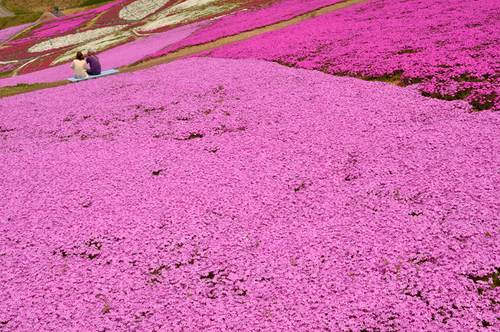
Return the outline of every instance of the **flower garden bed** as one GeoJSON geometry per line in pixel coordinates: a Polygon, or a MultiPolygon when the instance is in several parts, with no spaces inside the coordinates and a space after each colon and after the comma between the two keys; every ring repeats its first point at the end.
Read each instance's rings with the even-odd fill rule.
{"type": "MultiPolygon", "coordinates": [[[[129,34],[110,42],[104,42],[100,43],[96,42],[81,45],[78,47],[68,51],[67,48],[59,50],[47,56],[43,56],[23,67],[17,74],[20,75],[32,74],[32,76],[23,76],[20,79],[18,75],[13,79],[17,81],[21,79],[24,82],[40,83],[44,82],[54,82],[58,80],[63,80],[72,75],[72,69],[70,69],[69,62],[76,58],[76,54],[79,50],[85,54],[87,49],[91,47],[100,52],[102,47],[109,51],[134,41],[134,37],[129,34]],[[55,66],[61,66],[61,69],[58,74],[50,73],[47,78],[40,80],[46,70],[55,66]],[[35,81],[31,81],[32,77],[34,77],[35,81]]],[[[110,58],[104,54],[104,57],[98,54],[100,59],[102,57],[103,62],[108,68],[122,61],[121,57],[128,58],[128,55],[121,55],[117,54],[115,59],[110,58]]]]}
{"type": "Polygon", "coordinates": [[[85,51],[91,48],[95,50],[95,52],[99,52],[121,45],[134,41],[135,39],[130,31],[118,31],[118,32],[89,42],[78,46],[67,51],[63,54],[56,58],[54,60],[50,65],[55,65],[66,62],[75,58],[75,54],[79,51],[85,51]]]}
{"type": "Polygon", "coordinates": [[[130,65],[139,61],[147,55],[155,52],[159,50],[186,38],[199,29],[203,27],[206,23],[194,23],[189,25],[185,25],[181,27],[161,33],[156,34],[145,38],[130,42],[106,51],[100,54],[100,57],[104,59],[104,61],[110,64],[115,68],[117,68],[130,65]]]}
{"type": "Polygon", "coordinates": [[[27,23],[29,24],[25,24],[0,30],[0,44],[4,43],[6,41],[25,29],[29,28],[34,23],[27,23]]]}
{"type": "Polygon", "coordinates": [[[97,20],[95,24],[95,26],[105,25],[123,22],[127,21],[122,19],[118,16],[118,14],[123,7],[124,6],[126,6],[136,0],[126,0],[115,3],[115,5],[102,14],[97,20]]]}
{"type": "Polygon", "coordinates": [[[78,15],[66,16],[42,22],[38,24],[26,35],[6,43],[6,45],[15,45],[28,43],[34,41],[39,41],[40,39],[55,38],[62,35],[76,33],[79,29],[84,28],[88,21],[95,17],[96,13],[85,13],[78,15]]]}
{"type": "MultiPolygon", "coordinates": [[[[50,67],[52,62],[53,61],[58,57],[66,51],[64,50],[60,50],[53,52],[43,56],[29,63],[21,68],[17,73],[17,75],[23,75],[34,72],[42,70],[50,67]]],[[[73,57],[74,59],[75,57],[76,53],[73,57]]]]}
{"type": "Polygon", "coordinates": [[[59,37],[53,39],[38,43],[28,49],[28,52],[33,53],[44,52],[52,50],[70,46],[95,39],[123,29],[128,26],[124,24],[119,24],[105,27],[86,30],[82,32],[59,37]]]}
{"type": "MultiPolygon", "coordinates": [[[[128,40],[98,53],[102,65],[104,69],[116,68],[132,64],[139,61],[147,55],[158,51],[187,37],[204,25],[201,23],[196,23],[158,34],[142,39],[126,43],[128,40]]],[[[34,63],[29,65],[29,68],[41,68],[42,70],[19,76],[0,79],[0,87],[13,86],[20,84],[30,84],[55,82],[60,80],[64,80],[73,75],[69,65],[65,64],[50,68],[53,62],[58,60],[51,55],[51,63],[42,57],[38,60],[41,64],[34,63]]],[[[57,51],[57,58],[65,56],[63,54],[69,51],[68,55],[74,57],[71,52],[76,53],[77,50],[85,50],[86,45],[81,45],[80,47],[71,49],[70,52],[67,48],[57,51]]]]}
{"type": "Polygon", "coordinates": [[[63,48],[94,39],[124,28],[138,26],[144,23],[139,23],[134,25],[121,24],[109,25],[105,27],[99,27],[87,29],[79,31],[73,31],[62,36],[53,31],[55,34],[37,38],[28,37],[24,38],[22,42],[15,41],[7,43],[4,48],[0,49],[0,57],[4,60],[15,60],[32,58],[41,55],[63,48]]]}
{"type": "MultiPolygon", "coordinates": [[[[95,13],[88,13],[83,15],[76,17],[65,18],[47,21],[47,23],[31,31],[30,35],[34,38],[52,37],[51,38],[69,33],[75,33],[78,29],[85,28],[87,22],[95,17],[95,13]]],[[[21,42],[20,40],[15,42],[21,42]]]]}
{"type": "Polygon", "coordinates": [[[141,28],[140,33],[155,33],[165,31],[187,24],[204,21],[231,14],[237,11],[242,11],[250,9],[258,10],[266,4],[272,3],[268,0],[264,1],[260,0],[241,3],[233,0],[220,1],[215,4],[209,5],[214,0],[197,1],[196,0],[183,2],[169,9],[149,18],[150,22],[141,28]]]}
{"type": "Polygon", "coordinates": [[[413,86],[405,88],[287,67],[265,61],[193,58],[141,71],[79,83],[2,99],[0,110],[0,221],[0,284],[0,320],[6,330],[41,331],[133,331],[496,331],[499,327],[500,220],[499,209],[500,120],[496,112],[469,113],[472,107],[463,101],[445,101],[423,97],[413,86]]]}
{"type": "Polygon", "coordinates": [[[486,0],[433,1],[429,0],[419,1],[375,0],[364,4],[320,16],[280,30],[264,34],[236,44],[226,46],[211,52],[211,56],[217,57],[265,59],[300,68],[321,70],[331,74],[353,76],[368,79],[389,79],[394,76],[402,85],[418,83],[423,94],[448,100],[465,99],[477,109],[500,109],[500,46],[499,30],[500,22],[500,9],[493,2],[486,0]]]}
{"type": "Polygon", "coordinates": [[[137,0],[133,1],[127,5],[124,4],[120,11],[118,13],[118,18],[125,20],[142,20],[162,10],[171,6],[179,0],[177,0],[137,0]]]}
{"type": "MultiPolygon", "coordinates": [[[[180,3],[168,10],[156,15],[153,19],[159,19],[163,15],[185,15],[185,20],[172,22],[166,26],[150,31],[147,22],[141,22],[128,26],[129,30],[134,26],[143,25],[135,32],[148,35],[152,32],[157,33],[174,29],[192,22],[200,22],[239,10],[252,8],[253,10],[241,15],[236,14],[235,18],[223,18],[215,23],[206,31],[191,38],[188,42],[169,48],[166,52],[192,44],[252,29],[300,14],[304,11],[315,9],[332,3],[331,0],[314,3],[312,8],[310,2],[294,2],[290,1],[282,4],[275,4],[266,8],[271,3],[267,1],[255,1],[242,4],[227,1],[218,7],[209,6],[209,13],[201,10],[204,5],[210,5],[207,1],[203,2],[190,0],[180,3]],[[259,14],[256,8],[260,8],[265,11],[259,14]]],[[[5,60],[24,59],[30,59],[37,56],[89,40],[98,36],[100,31],[108,32],[112,27],[130,23],[111,19],[108,15],[116,15],[118,9],[133,4],[129,1],[120,1],[107,5],[105,10],[101,8],[45,22],[20,38],[9,43],[8,48],[0,50],[0,54],[5,60]],[[103,13],[94,24],[94,28],[84,29],[88,21],[100,13],[103,13]],[[97,34],[94,36],[86,36],[90,34],[97,34]],[[106,22],[106,26],[101,25],[106,22]]],[[[171,5],[170,1],[164,5],[162,1],[158,10],[147,15],[151,15],[171,5]]],[[[34,64],[25,68],[40,68],[34,64]]],[[[37,60],[36,63],[45,63],[45,60],[37,60]]],[[[157,53],[154,57],[165,53],[157,53]]],[[[59,62],[66,61],[67,55],[64,60],[59,62]]]]}
{"type": "Polygon", "coordinates": [[[9,64],[0,64],[0,73],[3,73],[11,71],[16,67],[19,65],[15,63],[11,63],[9,64]]]}
{"type": "MultiPolygon", "coordinates": [[[[36,44],[46,42],[50,44],[50,40],[71,35],[76,33],[81,30],[89,30],[84,29],[87,23],[98,14],[106,11],[117,3],[122,2],[122,0],[106,5],[81,13],[70,15],[39,23],[28,33],[21,36],[5,44],[7,47],[0,50],[0,57],[4,60],[12,60],[25,59],[44,54],[46,50],[34,53],[27,50],[31,48],[36,44]]],[[[107,27],[113,26],[117,24],[107,24],[107,27]]]]}
{"type": "Polygon", "coordinates": [[[148,59],[160,57],[185,47],[197,45],[214,41],[221,38],[273,24],[285,20],[289,20],[296,16],[339,2],[335,0],[310,1],[298,0],[289,0],[270,4],[271,5],[263,7],[262,2],[250,3],[246,3],[247,10],[238,12],[215,20],[205,28],[200,30],[187,39],[149,56],[148,59]]]}
{"type": "Polygon", "coordinates": [[[42,54],[45,52],[35,53],[35,54],[27,52],[28,48],[29,48],[37,44],[39,42],[36,40],[31,40],[31,41],[19,44],[11,45],[4,45],[0,50],[0,57],[2,61],[25,60],[42,54]]]}

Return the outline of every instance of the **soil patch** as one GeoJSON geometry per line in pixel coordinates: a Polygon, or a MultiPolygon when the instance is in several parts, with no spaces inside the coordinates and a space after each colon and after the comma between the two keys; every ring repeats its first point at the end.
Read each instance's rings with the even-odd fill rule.
{"type": "Polygon", "coordinates": [[[46,20],[50,20],[56,18],[56,16],[50,12],[44,12],[38,20],[37,22],[45,21],[46,20]]]}

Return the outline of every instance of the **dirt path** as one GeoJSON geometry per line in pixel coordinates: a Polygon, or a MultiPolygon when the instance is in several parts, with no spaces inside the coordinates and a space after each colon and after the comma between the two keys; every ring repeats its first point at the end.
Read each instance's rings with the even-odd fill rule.
{"type": "Polygon", "coordinates": [[[15,16],[15,14],[9,11],[2,6],[1,5],[1,0],[0,1],[0,17],[4,17],[15,16]]]}
{"type": "Polygon", "coordinates": [[[59,11],[57,12],[55,11],[50,12],[55,16],[58,17],[60,17],[67,16],[63,13],[65,12],[59,11]]]}

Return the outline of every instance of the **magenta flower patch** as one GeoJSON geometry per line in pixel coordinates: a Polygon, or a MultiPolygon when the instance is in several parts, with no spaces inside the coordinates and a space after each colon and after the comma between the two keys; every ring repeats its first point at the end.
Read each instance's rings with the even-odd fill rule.
{"type": "Polygon", "coordinates": [[[273,2],[269,6],[260,8],[247,8],[250,10],[241,11],[214,20],[211,24],[195,33],[190,37],[163,50],[152,54],[146,58],[156,58],[185,47],[202,44],[214,41],[220,38],[234,35],[266,26],[286,20],[289,20],[295,17],[308,12],[340,2],[333,0],[310,1],[304,0],[286,0],[288,1],[273,2]]]}
{"type": "Polygon", "coordinates": [[[220,48],[211,53],[213,57],[265,59],[300,68],[320,70],[334,75],[348,75],[370,79],[387,79],[394,76],[403,85],[421,83],[419,89],[426,95],[448,100],[465,99],[477,109],[500,109],[499,56],[500,10],[496,2],[488,0],[403,1],[395,0],[376,0],[317,17],[286,28],[264,34],[245,41],[220,48]]]}
{"type": "Polygon", "coordinates": [[[48,21],[40,27],[35,29],[30,32],[30,37],[25,38],[16,40],[7,44],[18,44],[33,40],[42,38],[47,37],[54,37],[70,32],[75,31],[79,28],[84,27],[85,23],[92,19],[96,15],[93,13],[90,13],[76,17],[73,17],[57,19],[48,21]]]}
{"type": "Polygon", "coordinates": [[[492,331],[499,330],[500,211],[499,184],[500,119],[494,112],[469,113],[471,106],[464,101],[446,101],[424,97],[413,85],[405,88],[306,70],[289,68],[265,61],[193,58],[140,71],[4,98],[0,102],[0,320],[5,330],[36,331],[492,331]]]}

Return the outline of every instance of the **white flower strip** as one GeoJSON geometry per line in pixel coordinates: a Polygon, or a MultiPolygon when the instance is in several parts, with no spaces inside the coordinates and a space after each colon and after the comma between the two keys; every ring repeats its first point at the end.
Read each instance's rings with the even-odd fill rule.
{"type": "Polygon", "coordinates": [[[106,49],[110,46],[114,45],[126,40],[132,36],[132,33],[129,31],[121,31],[112,35],[106,36],[79,46],[67,52],[56,59],[52,63],[52,65],[68,61],[75,58],[77,51],[85,51],[90,48],[92,48],[96,51],[101,51],[106,49]]]}
{"type": "Polygon", "coordinates": [[[230,4],[226,4],[218,6],[209,6],[205,8],[196,8],[189,10],[185,10],[180,12],[173,15],[167,16],[166,15],[170,14],[173,9],[161,13],[162,18],[157,14],[155,20],[146,24],[142,26],[137,29],[139,31],[151,31],[161,27],[192,21],[204,17],[209,16],[229,10],[239,6],[238,4],[228,3],[230,4]]]}
{"type": "Polygon", "coordinates": [[[139,20],[156,11],[165,5],[169,0],[138,0],[123,8],[119,13],[119,17],[126,20],[139,20]]]}
{"type": "Polygon", "coordinates": [[[194,7],[202,7],[218,0],[186,0],[188,1],[181,2],[181,3],[174,6],[167,10],[171,13],[179,11],[179,10],[183,10],[188,9],[194,7]]]}
{"type": "Polygon", "coordinates": [[[0,65],[5,65],[14,63],[18,63],[20,61],[16,60],[13,60],[9,61],[0,61],[0,65]]]}
{"type": "Polygon", "coordinates": [[[46,41],[40,43],[35,45],[28,49],[28,51],[33,53],[46,51],[80,43],[89,41],[119,30],[120,30],[127,25],[117,25],[114,26],[97,29],[86,31],[81,33],[77,33],[70,35],[59,37],[46,41]]]}
{"type": "MultiPolygon", "coordinates": [[[[119,13],[119,17],[126,20],[140,20],[164,6],[169,0],[138,0],[123,8],[119,13]]],[[[168,9],[163,13],[162,17],[174,13],[194,7],[200,7],[205,6],[209,4],[219,0],[187,0],[168,9]]]]}

